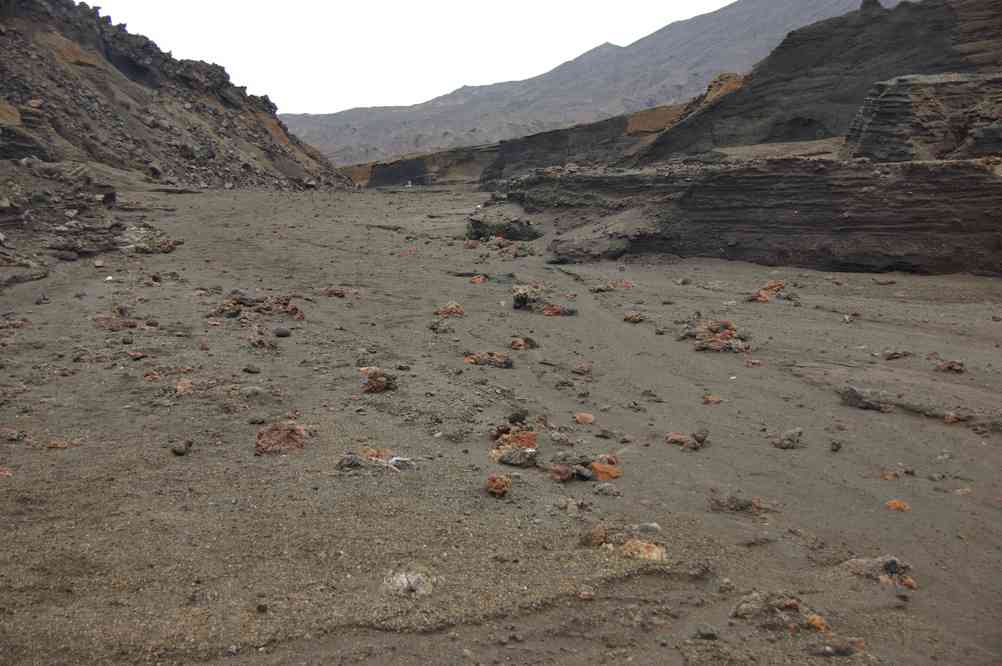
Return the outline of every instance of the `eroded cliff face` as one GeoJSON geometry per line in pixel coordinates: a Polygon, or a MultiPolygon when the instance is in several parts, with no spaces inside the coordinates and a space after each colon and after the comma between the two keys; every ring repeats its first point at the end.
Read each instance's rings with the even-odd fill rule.
{"type": "Polygon", "coordinates": [[[844,150],[844,157],[863,157],[883,162],[917,160],[929,160],[1002,154],[1002,73],[982,75],[953,74],[934,76],[907,76],[876,84],[853,123],[844,150]]]}
{"type": "Polygon", "coordinates": [[[865,2],[860,10],[792,32],[775,51],[755,68],[744,87],[719,105],[691,117],[663,133],[644,155],[641,163],[654,163],[682,154],[705,153],[721,147],[777,142],[802,141],[844,136],[875,82],[905,75],[955,73],[990,73],[1002,70],[1002,9],[996,0],[924,0],[918,3],[905,2],[890,10],[874,2],[865,2]]]}
{"type": "Polygon", "coordinates": [[[561,233],[550,246],[555,262],[572,262],[656,252],[684,256],[713,257],[775,265],[793,265],[832,270],[873,271],[903,270],[930,273],[965,272],[1002,275],[1002,227],[997,212],[1002,204],[1002,158],[874,164],[864,160],[842,161],[807,159],[764,160],[715,165],[675,163],[648,170],[628,172],[552,169],[512,181],[508,198],[543,218],[560,216],[573,208],[576,226],[561,233]]]}
{"type": "Polygon", "coordinates": [[[290,134],[276,115],[276,107],[265,97],[257,97],[234,85],[221,67],[200,62],[177,60],[143,36],[130,34],[93,8],[67,0],[18,0],[0,5],[0,159],[36,157],[44,161],[96,162],[118,168],[140,171],[163,183],[212,187],[273,186],[342,181],[325,158],[290,134]]]}

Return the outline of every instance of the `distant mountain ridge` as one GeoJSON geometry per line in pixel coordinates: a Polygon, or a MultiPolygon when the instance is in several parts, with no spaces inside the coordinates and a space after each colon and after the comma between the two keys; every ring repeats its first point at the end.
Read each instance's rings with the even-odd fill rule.
{"type": "MultiPolygon", "coordinates": [[[[864,0],[739,0],[717,11],[674,23],[626,47],[605,43],[541,76],[522,81],[464,88],[415,106],[362,108],[327,115],[287,114],[281,116],[292,132],[329,156],[339,165],[363,163],[399,156],[495,142],[626,114],[660,105],[683,102],[701,93],[717,73],[748,71],[774,49],[791,30],[858,9],[864,0]]],[[[885,7],[895,6],[900,0],[882,0],[885,7]]]]}

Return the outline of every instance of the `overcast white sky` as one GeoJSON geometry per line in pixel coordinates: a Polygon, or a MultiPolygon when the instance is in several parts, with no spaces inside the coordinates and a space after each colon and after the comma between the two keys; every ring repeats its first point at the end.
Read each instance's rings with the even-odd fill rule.
{"type": "Polygon", "coordinates": [[[523,79],[538,75],[606,41],[624,46],[672,22],[720,8],[733,0],[506,0],[492,4],[474,0],[283,0],[90,0],[117,23],[127,23],[131,32],[144,34],[177,57],[204,60],[224,65],[237,85],[246,85],[253,94],[268,94],[283,112],[329,113],[359,106],[406,105],[422,102],[460,87],[523,79]]]}

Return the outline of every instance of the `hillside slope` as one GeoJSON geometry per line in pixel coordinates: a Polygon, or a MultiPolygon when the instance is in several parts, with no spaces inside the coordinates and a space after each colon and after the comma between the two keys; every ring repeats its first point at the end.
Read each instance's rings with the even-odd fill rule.
{"type": "Polygon", "coordinates": [[[129,33],[93,8],[67,0],[20,0],[0,4],[0,159],[37,158],[47,162],[91,162],[139,172],[164,183],[214,187],[262,186],[330,181],[338,178],[327,159],[289,133],[276,114],[276,107],[265,97],[248,96],[245,89],[233,85],[222,67],[201,62],[176,60],[145,37],[129,33]]]}
{"type": "MultiPolygon", "coordinates": [[[[670,25],[627,47],[605,44],[541,76],[523,81],[465,88],[416,106],[355,109],[331,115],[282,115],[292,131],[343,165],[376,161],[392,157],[495,142],[613,117],[665,104],[683,102],[701,93],[716,74],[723,72],[746,72],[780,43],[789,31],[860,8],[860,0],[740,0],[720,10],[670,25]]],[[[895,6],[899,0],[883,0],[886,6],[895,6]]]]}

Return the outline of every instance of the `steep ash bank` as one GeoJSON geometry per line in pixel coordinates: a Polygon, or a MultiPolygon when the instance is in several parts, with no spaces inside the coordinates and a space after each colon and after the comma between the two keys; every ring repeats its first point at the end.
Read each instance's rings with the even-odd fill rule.
{"type": "Polygon", "coordinates": [[[120,169],[135,170],[163,183],[211,187],[288,186],[345,182],[323,156],[291,135],[276,115],[276,107],[268,98],[249,95],[245,89],[234,85],[223,68],[202,62],[175,59],[144,36],[131,34],[94,8],[67,0],[18,0],[0,5],[0,159],[35,157],[48,162],[96,162],[120,169]]]}

